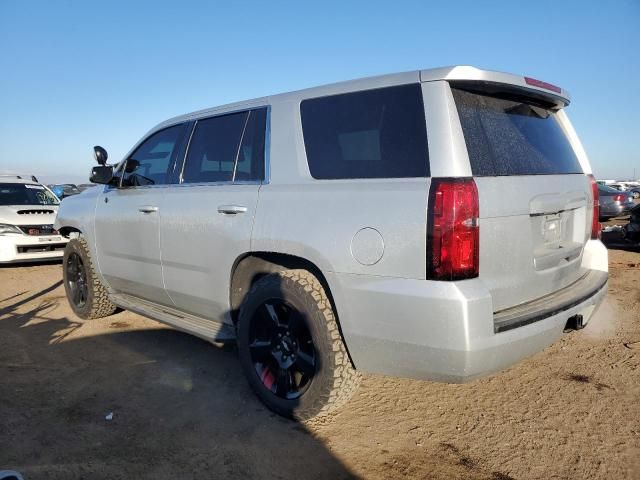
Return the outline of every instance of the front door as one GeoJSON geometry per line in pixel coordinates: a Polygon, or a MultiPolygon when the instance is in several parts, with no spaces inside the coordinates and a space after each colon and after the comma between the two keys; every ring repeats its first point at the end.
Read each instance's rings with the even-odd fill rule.
{"type": "Polygon", "coordinates": [[[178,125],[157,132],[144,141],[127,160],[118,187],[107,187],[98,200],[95,218],[96,249],[100,271],[108,285],[119,293],[124,293],[166,305],[171,303],[164,289],[160,257],[159,226],[162,213],[160,209],[162,198],[168,186],[178,153],[181,147],[185,126],[178,125]]]}

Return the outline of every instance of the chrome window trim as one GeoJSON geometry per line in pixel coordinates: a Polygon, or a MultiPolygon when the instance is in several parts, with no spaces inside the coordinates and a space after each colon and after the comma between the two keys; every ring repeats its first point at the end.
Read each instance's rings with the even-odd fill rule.
{"type": "Polygon", "coordinates": [[[193,123],[192,127],[182,160],[182,164],[177,184],[180,185],[183,183],[183,178],[184,170],[186,163],[187,156],[190,149],[192,138],[196,128],[198,122],[197,118],[193,123]]]}
{"type": "Polygon", "coordinates": [[[228,185],[226,186],[241,185],[261,185],[263,182],[256,180],[254,181],[244,181],[228,182],[230,181],[222,182],[208,182],[186,183],[168,185],[171,187],[192,187],[215,186],[221,186],[228,185]]]}
{"type": "Polygon", "coordinates": [[[239,155],[241,150],[245,135],[247,126],[250,119],[252,111],[250,110],[247,114],[245,120],[242,132],[238,146],[236,152],[233,169],[231,183],[235,183],[236,174],[237,170],[237,166],[239,159],[239,155]]]}
{"type": "MultiPolygon", "coordinates": [[[[257,180],[244,180],[242,181],[236,181],[235,183],[227,182],[205,182],[174,184],[169,184],[149,185],[139,186],[121,187],[116,189],[123,191],[149,189],[169,188],[178,187],[196,187],[211,186],[234,185],[262,185],[262,182],[257,180]]],[[[116,188],[110,187],[107,191],[115,190],[116,188]]]]}
{"type": "Polygon", "coordinates": [[[263,179],[260,184],[269,184],[271,176],[271,161],[270,157],[271,135],[271,105],[266,105],[267,110],[266,112],[266,116],[264,154],[264,170],[263,179]]]}
{"type": "Polygon", "coordinates": [[[178,184],[157,184],[159,185],[154,185],[132,186],[125,186],[113,187],[107,186],[107,191],[117,190],[120,191],[126,191],[147,189],[151,189],[166,188],[175,186],[178,184]]]}

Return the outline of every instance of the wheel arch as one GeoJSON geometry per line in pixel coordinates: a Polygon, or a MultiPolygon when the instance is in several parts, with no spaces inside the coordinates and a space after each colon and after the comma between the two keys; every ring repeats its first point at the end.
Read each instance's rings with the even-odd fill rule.
{"type": "Polygon", "coordinates": [[[316,276],[322,285],[331,301],[335,311],[335,307],[328,282],[321,270],[316,264],[305,258],[294,255],[275,252],[257,251],[244,253],[236,259],[233,265],[230,278],[230,305],[234,322],[236,322],[239,309],[246,295],[255,281],[265,275],[289,269],[303,269],[307,270],[316,276]]]}
{"type": "Polygon", "coordinates": [[[63,236],[67,238],[72,238],[77,236],[81,236],[83,232],[78,228],[71,226],[66,226],[68,225],[64,226],[61,226],[58,230],[62,236],[63,236]]]}
{"type": "Polygon", "coordinates": [[[230,278],[230,295],[231,317],[234,323],[237,324],[239,310],[246,295],[257,280],[266,275],[289,269],[305,269],[314,275],[322,285],[331,304],[339,331],[352,364],[354,363],[349,353],[347,344],[341,328],[339,313],[329,284],[321,269],[314,262],[299,256],[275,252],[260,251],[246,253],[238,257],[234,263],[230,278]]]}

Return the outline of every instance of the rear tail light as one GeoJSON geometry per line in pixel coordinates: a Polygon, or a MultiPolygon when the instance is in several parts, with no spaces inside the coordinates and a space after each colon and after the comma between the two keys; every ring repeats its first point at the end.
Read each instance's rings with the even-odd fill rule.
{"type": "Polygon", "coordinates": [[[543,81],[528,77],[524,77],[526,84],[540,88],[552,91],[559,94],[562,92],[561,88],[557,86],[543,81]]]}
{"type": "Polygon", "coordinates": [[[459,280],[477,277],[479,272],[479,205],[477,188],[473,178],[433,178],[431,183],[429,201],[427,251],[427,278],[435,280],[459,280]]]}
{"type": "Polygon", "coordinates": [[[614,196],[614,201],[624,202],[624,195],[620,194],[614,196]]]}
{"type": "Polygon", "coordinates": [[[599,208],[600,204],[599,199],[599,193],[598,186],[595,179],[593,175],[588,175],[590,181],[591,187],[592,196],[593,204],[593,212],[591,232],[591,239],[597,239],[601,238],[601,230],[599,220],[599,208]]]}

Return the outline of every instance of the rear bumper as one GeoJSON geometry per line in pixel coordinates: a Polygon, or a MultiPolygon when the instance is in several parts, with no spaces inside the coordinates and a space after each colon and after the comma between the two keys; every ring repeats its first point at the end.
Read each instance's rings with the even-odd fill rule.
{"type": "Polygon", "coordinates": [[[593,241],[583,257],[583,263],[591,263],[593,272],[589,277],[601,281],[597,287],[595,282],[582,283],[585,288],[572,290],[573,295],[565,295],[563,306],[530,323],[497,333],[491,296],[479,279],[456,282],[441,282],[331,273],[328,278],[339,314],[342,331],[351,357],[357,369],[367,372],[397,376],[457,383],[465,382],[503,369],[545,348],[560,338],[569,318],[581,314],[586,325],[607,292],[606,251],[602,243],[593,241]]]}
{"type": "Polygon", "coordinates": [[[59,236],[38,236],[16,235],[7,235],[5,236],[0,236],[0,264],[41,261],[62,258],[65,246],[69,239],[59,236]]]}
{"type": "Polygon", "coordinates": [[[591,269],[587,274],[572,284],[554,293],[527,303],[510,308],[494,313],[494,332],[499,333],[525,326],[568,311],[595,296],[606,287],[609,273],[591,269]]]}

